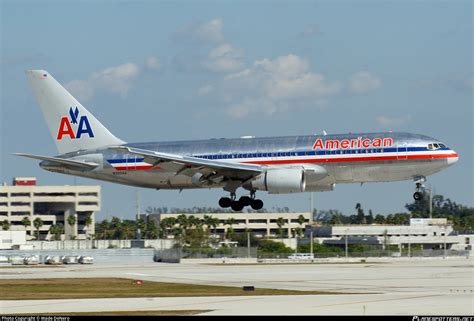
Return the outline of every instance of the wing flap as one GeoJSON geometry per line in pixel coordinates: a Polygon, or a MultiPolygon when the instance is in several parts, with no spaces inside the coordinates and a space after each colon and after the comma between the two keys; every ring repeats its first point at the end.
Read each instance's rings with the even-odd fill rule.
{"type": "Polygon", "coordinates": [[[144,157],[144,161],[151,164],[158,165],[163,168],[177,171],[186,174],[190,174],[198,172],[205,173],[219,172],[222,175],[230,179],[246,180],[260,174],[264,171],[263,167],[259,165],[221,162],[221,161],[203,159],[194,157],[177,155],[158,152],[126,146],[119,146],[115,147],[111,147],[112,150],[116,150],[138,155],[144,157]]]}

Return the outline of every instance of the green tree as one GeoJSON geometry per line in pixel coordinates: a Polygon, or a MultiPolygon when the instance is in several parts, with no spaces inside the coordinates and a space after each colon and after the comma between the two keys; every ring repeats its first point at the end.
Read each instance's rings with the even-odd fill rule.
{"type": "Polygon", "coordinates": [[[39,240],[39,231],[42,226],[43,226],[43,222],[41,218],[37,217],[33,222],[34,227],[36,228],[37,234],[36,239],[39,240]]]}
{"type": "Polygon", "coordinates": [[[2,230],[7,231],[10,229],[11,225],[9,221],[5,219],[2,223],[2,230]]]}
{"type": "Polygon", "coordinates": [[[374,218],[372,210],[369,210],[369,214],[370,215],[366,216],[366,223],[369,224],[373,224],[374,222],[374,218]]]}
{"type": "Polygon", "coordinates": [[[73,226],[76,224],[77,220],[76,216],[74,215],[69,215],[67,219],[68,224],[72,227],[73,226]]]}
{"type": "Polygon", "coordinates": [[[276,223],[278,227],[278,233],[281,239],[282,237],[283,239],[284,235],[283,228],[282,227],[286,224],[286,220],[282,217],[279,217],[276,219],[276,223]]]}
{"type": "Polygon", "coordinates": [[[280,254],[286,254],[291,253],[294,251],[292,249],[284,245],[283,243],[270,240],[261,240],[259,243],[257,250],[258,255],[280,254]]]}
{"type": "Polygon", "coordinates": [[[383,215],[377,214],[374,220],[375,223],[378,224],[385,224],[385,217],[383,215]]]}
{"type": "Polygon", "coordinates": [[[355,209],[357,210],[356,219],[356,223],[359,224],[366,224],[366,218],[364,212],[360,203],[357,203],[355,209]]]}
{"type": "MultiPolygon", "coordinates": [[[[26,216],[22,219],[21,224],[25,227],[25,231],[27,231],[27,228],[31,226],[31,219],[30,221],[29,217],[26,216]]],[[[31,237],[31,233],[30,231],[30,235],[31,237]]]]}
{"type": "Polygon", "coordinates": [[[86,225],[87,231],[87,235],[91,235],[89,233],[89,228],[92,224],[92,215],[87,215],[85,219],[84,220],[84,224],[86,225]]]}
{"type": "Polygon", "coordinates": [[[305,223],[306,220],[304,216],[300,214],[297,219],[298,224],[301,226],[305,223]]]}
{"type": "Polygon", "coordinates": [[[160,235],[161,235],[166,238],[168,235],[168,231],[174,227],[176,223],[176,219],[172,217],[168,217],[161,220],[160,219],[159,227],[160,235]]]}
{"type": "Polygon", "coordinates": [[[225,225],[229,225],[229,230],[228,228],[227,233],[226,237],[229,239],[232,239],[234,237],[234,233],[233,226],[234,224],[235,226],[236,222],[235,218],[232,217],[225,220],[225,225]]]}
{"type": "Polygon", "coordinates": [[[146,238],[150,239],[154,239],[158,238],[159,232],[158,228],[153,220],[150,220],[147,225],[146,228],[146,233],[145,231],[146,238]]]}
{"type": "Polygon", "coordinates": [[[65,233],[64,232],[64,227],[60,224],[54,224],[50,226],[49,232],[53,235],[53,239],[56,241],[62,240],[61,239],[61,234],[65,233]]]}

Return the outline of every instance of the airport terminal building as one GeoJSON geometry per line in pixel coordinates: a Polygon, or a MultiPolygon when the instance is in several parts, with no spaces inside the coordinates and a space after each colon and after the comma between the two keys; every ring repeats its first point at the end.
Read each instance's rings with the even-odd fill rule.
{"type": "MultiPolygon", "coordinates": [[[[248,230],[255,236],[260,238],[267,237],[278,237],[279,226],[277,222],[281,217],[284,223],[281,228],[286,236],[290,236],[294,235],[296,229],[302,229],[303,233],[305,227],[310,221],[310,212],[292,213],[246,213],[237,212],[233,213],[206,213],[184,214],[188,216],[192,215],[197,218],[202,219],[206,216],[211,216],[219,219],[219,223],[215,229],[215,233],[224,237],[231,226],[227,223],[229,219],[234,219],[234,223],[231,228],[237,233],[245,232],[248,230]]],[[[141,216],[145,221],[154,220],[158,226],[160,221],[166,218],[177,218],[180,214],[162,213],[164,214],[151,214],[141,216]]],[[[212,228],[213,234],[215,228],[212,228]]],[[[173,234],[170,231],[169,235],[173,234]]]]}
{"type": "Polygon", "coordinates": [[[15,177],[12,185],[3,184],[0,188],[0,223],[6,221],[10,224],[9,231],[27,231],[27,239],[31,240],[36,238],[37,229],[34,224],[35,219],[40,218],[43,224],[39,228],[39,240],[51,240],[50,226],[57,224],[64,226],[64,232],[61,236],[62,239],[86,239],[95,232],[95,212],[100,210],[100,196],[101,190],[100,186],[38,186],[35,178],[25,178],[15,177]],[[26,216],[29,220],[29,225],[25,227],[24,220],[26,216]],[[71,216],[75,218],[67,220],[71,216]]]}

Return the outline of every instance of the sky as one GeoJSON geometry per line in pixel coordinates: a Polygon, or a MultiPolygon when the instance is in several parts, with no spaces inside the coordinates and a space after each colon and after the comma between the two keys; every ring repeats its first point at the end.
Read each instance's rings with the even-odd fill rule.
{"type": "MultiPolygon", "coordinates": [[[[473,207],[473,82],[473,3],[469,1],[118,1],[0,1],[1,21],[0,136],[0,181],[10,184],[13,176],[35,176],[41,185],[81,184],[102,186],[102,208],[97,216],[99,220],[113,215],[123,218],[134,218],[138,193],[141,209],[151,206],[184,207],[217,205],[218,198],[226,194],[221,190],[159,191],[119,185],[42,171],[36,161],[16,157],[11,153],[20,152],[44,155],[56,155],[57,151],[27,82],[24,71],[28,69],[46,69],[61,83],[115,135],[128,142],[200,139],[227,137],[296,135],[380,131],[404,131],[428,135],[442,141],[460,154],[460,161],[453,166],[428,178],[434,191],[458,203],[473,207]]],[[[383,214],[406,211],[404,205],[413,201],[414,182],[403,182],[337,185],[334,191],[314,194],[315,209],[338,209],[347,214],[355,214],[355,204],[360,202],[364,209],[383,214]]],[[[287,207],[294,211],[307,211],[310,205],[309,194],[273,195],[258,193],[266,208],[287,207]]]]}

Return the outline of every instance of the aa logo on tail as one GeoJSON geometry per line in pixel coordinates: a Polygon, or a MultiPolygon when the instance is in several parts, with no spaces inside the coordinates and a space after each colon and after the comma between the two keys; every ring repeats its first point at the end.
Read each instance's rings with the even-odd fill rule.
{"type": "Polygon", "coordinates": [[[87,134],[91,138],[95,137],[94,136],[92,129],[88,120],[87,116],[81,116],[79,119],[79,110],[77,105],[74,110],[71,106],[69,109],[69,119],[67,116],[63,116],[60,121],[57,136],[57,140],[62,140],[64,136],[69,136],[70,139],[79,139],[83,134],[87,134]],[[72,125],[75,127],[77,127],[75,132],[72,125]]]}

